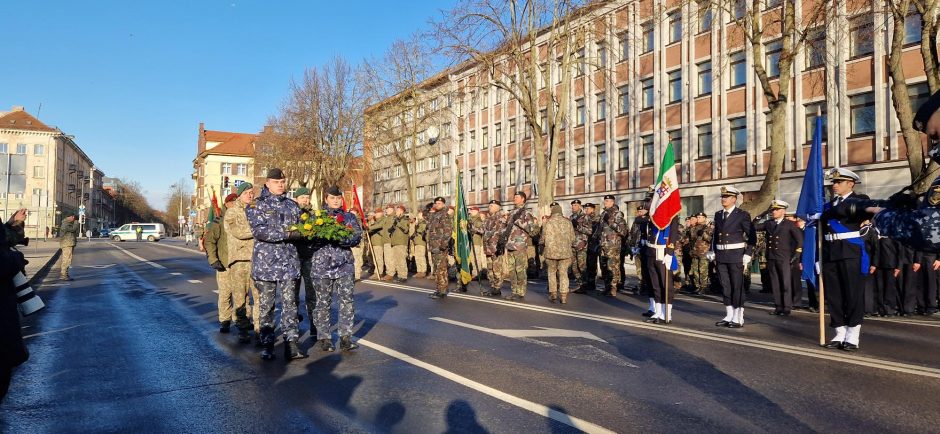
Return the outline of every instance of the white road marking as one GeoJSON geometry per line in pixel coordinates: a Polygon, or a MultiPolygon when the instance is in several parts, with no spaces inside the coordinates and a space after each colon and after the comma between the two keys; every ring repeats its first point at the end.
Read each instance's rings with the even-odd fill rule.
{"type": "Polygon", "coordinates": [[[392,357],[430,372],[449,380],[515,406],[556,421],[588,433],[614,433],[614,431],[545,406],[501,391],[426,362],[417,359],[387,347],[360,338],[358,343],[392,357]]]}
{"type": "Polygon", "coordinates": [[[218,289],[214,289],[211,291],[217,294],[219,293],[218,289]]]}
{"type": "Polygon", "coordinates": [[[605,343],[607,342],[591,333],[582,331],[558,329],[553,328],[535,327],[538,330],[533,330],[493,329],[453,320],[437,317],[432,317],[428,319],[450,324],[475,330],[498,335],[511,338],[529,338],[552,337],[566,337],[583,338],[605,343]]]}
{"type": "Polygon", "coordinates": [[[188,282],[194,284],[199,284],[203,282],[199,280],[190,279],[192,280],[188,280],[188,282]]]}
{"type": "Polygon", "coordinates": [[[145,259],[137,255],[114,244],[109,242],[108,244],[116,248],[129,256],[142,262],[146,263],[151,266],[158,269],[164,269],[167,268],[161,265],[145,259]]]}
{"type": "Polygon", "coordinates": [[[205,255],[205,253],[190,249],[165,243],[154,243],[153,245],[181,250],[186,252],[203,256],[205,255]]]}
{"type": "Polygon", "coordinates": [[[176,272],[171,272],[170,274],[174,276],[178,276],[182,275],[182,273],[176,272]]]}
{"type": "Polygon", "coordinates": [[[22,337],[25,339],[43,335],[55,333],[64,331],[76,328],[81,326],[84,324],[79,324],[77,325],[76,325],[60,329],[36,333],[24,336],[22,337]]]}
{"type": "MultiPolygon", "coordinates": [[[[749,338],[725,335],[683,328],[674,325],[666,326],[649,324],[645,322],[547,307],[543,307],[455,293],[450,293],[447,298],[465,299],[483,303],[494,304],[519,309],[548,313],[641,329],[754,348],[762,349],[842,363],[875,368],[891,371],[940,379],[940,369],[898,362],[862,357],[845,352],[796,346],[749,338]]],[[[371,284],[424,293],[430,293],[435,291],[426,289],[385,282],[367,281],[371,284]]]]}
{"type": "Polygon", "coordinates": [[[113,264],[90,265],[82,265],[78,267],[90,268],[99,269],[104,269],[109,268],[116,265],[117,264],[111,263],[113,264]]]}

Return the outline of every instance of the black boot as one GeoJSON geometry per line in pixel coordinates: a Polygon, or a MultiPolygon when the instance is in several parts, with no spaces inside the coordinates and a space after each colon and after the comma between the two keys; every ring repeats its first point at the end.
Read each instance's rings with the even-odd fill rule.
{"type": "Polygon", "coordinates": [[[285,344],[285,360],[287,361],[306,358],[309,356],[301,350],[298,345],[295,341],[286,341],[285,344]]]}
{"type": "Polygon", "coordinates": [[[262,360],[273,360],[276,358],[274,352],[274,343],[272,340],[271,342],[263,344],[263,349],[261,355],[262,360]]]}
{"type": "Polygon", "coordinates": [[[331,352],[335,351],[335,349],[330,339],[322,339],[318,340],[317,344],[321,350],[322,351],[327,352],[331,352]]]}
{"type": "Polygon", "coordinates": [[[225,334],[226,334],[230,333],[231,323],[231,321],[223,321],[222,323],[221,321],[219,332],[225,334]]]}
{"type": "Polygon", "coordinates": [[[244,330],[240,329],[238,333],[238,342],[242,344],[246,344],[251,342],[251,338],[249,334],[248,330],[244,330]]]}
{"type": "Polygon", "coordinates": [[[351,336],[342,336],[340,342],[340,347],[342,351],[350,351],[358,348],[360,346],[352,341],[351,336]]]}

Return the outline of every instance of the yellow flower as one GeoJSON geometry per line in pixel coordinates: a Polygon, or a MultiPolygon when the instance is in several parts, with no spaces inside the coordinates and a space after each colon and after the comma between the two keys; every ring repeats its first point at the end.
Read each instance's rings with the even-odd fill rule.
{"type": "MultiPolygon", "coordinates": [[[[315,215],[316,217],[320,217],[321,215],[321,211],[319,210],[315,210],[315,215]]],[[[318,224],[320,224],[319,222],[318,224]]]]}
{"type": "Polygon", "coordinates": [[[311,230],[313,226],[311,224],[307,223],[303,226],[305,230],[311,230]]]}
{"type": "Polygon", "coordinates": [[[296,225],[292,225],[291,227],[290,225],[290,230],[292,231],[296,231],[298,229],[296,225]]]}
{"type": "Polygon", "coordinates": [[[303,213],[300,217],[301,220],[305,220],[309,219],[309,215],[307,213],[303,213]]]}
{"type": "Polygon", "coordinates": [[[319,218],[317,220],[316,218],[315,224],[318,225],[318,226],[323,224],[323,219],[319,218]]]}

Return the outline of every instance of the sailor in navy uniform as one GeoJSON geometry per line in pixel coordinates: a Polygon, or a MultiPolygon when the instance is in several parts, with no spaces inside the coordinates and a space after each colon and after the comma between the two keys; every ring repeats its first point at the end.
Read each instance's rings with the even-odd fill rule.
{"type": "Polygon", "coordinates": [[[765,234],[766,254],[769,286],[774,298],[776,309],[769,314],[774,315],[790,315],[793,306],[792,286],[793,282],[791,277],[792,263],[799,262],[802,250],[803,233],[794,222],[785,219],[785,213],[790,204],[781,200],[774,200],[770,208],[771,218],[764,222],[755,224],[755,231],[763,231],[765,234]]]}
{"type": "Polygon", "coordinates": [[[739,190],[731,186],[721,187],[721,202],[723,209],[715,214],[711,251],[707,253],[707,258],[716,263],[717,272],[723,293],[723,300],[726,310],[726,316],[715,324],[720,327],[739,328],[743,327],[744,287],[744,270],[749,263],[756,243],[756,236],[750,215],[736,206],[739,190]]]}
{"type": "Polygon", "coordinates": [[[865,311],[864,299],[865,277],[869,273],[870,261],[864,242],[859,231],[867,216],[845,212],[843,208],[855,201],[869,201],[869,196],[853,193],[854,186],[860,183],[860,176],[849,170],[837,167],[827,171],[827,177],[831,182],[832,198],[821,218],[823,239],[822,258],[822,275],[825,286],[825,300],[830,310],[830,326],[835,329],[835,336],[825,347],[854,351],[858,350],[860,329],[865,311]]]}

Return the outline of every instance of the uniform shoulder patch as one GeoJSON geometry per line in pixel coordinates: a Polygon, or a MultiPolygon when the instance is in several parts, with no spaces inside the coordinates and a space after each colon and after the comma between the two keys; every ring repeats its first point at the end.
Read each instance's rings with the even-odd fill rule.
{"type": "Polygon", "coordinates": [[[940,205],[940,185],[934,185],[930,187],[927,193],[927,201],[929,205],[934,206],[940,205]]]}

